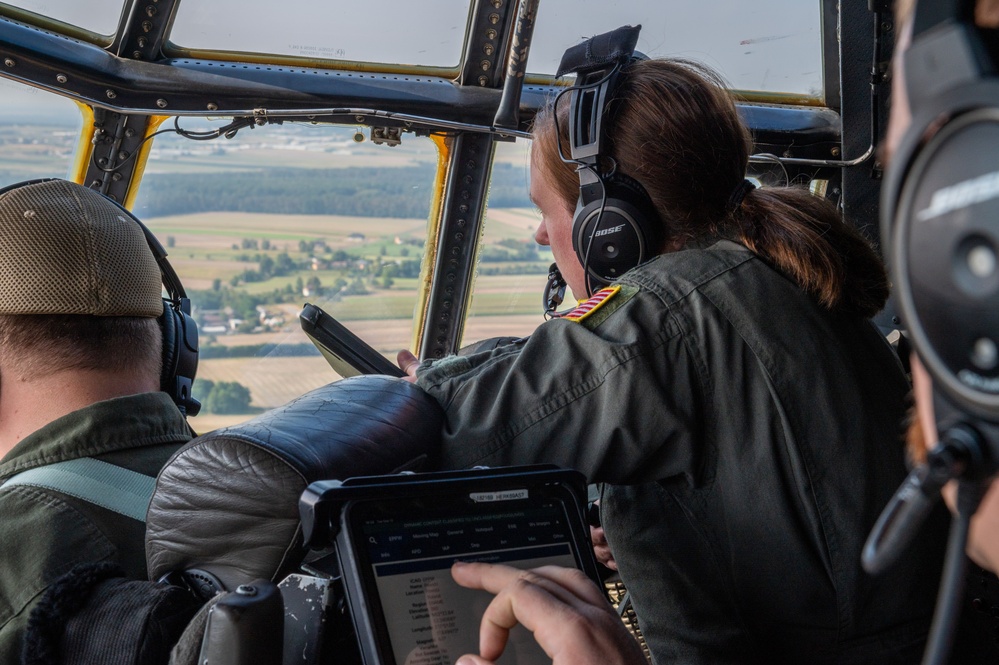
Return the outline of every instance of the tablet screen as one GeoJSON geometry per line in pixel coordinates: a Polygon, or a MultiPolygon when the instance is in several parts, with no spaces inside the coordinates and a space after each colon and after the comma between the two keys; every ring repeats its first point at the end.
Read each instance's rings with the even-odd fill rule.
{"type": "MultiPolygon", "coordinates": [[[[579,567],[564,506],[559,498],[543,498],[537,500],[461,501],[435,507],[424,501],[401,510],[398,503],[390,510],[357,504],[352,518],[354,537],[361,541],[366,561],[357,563],[366,568],[367,592],[376,594],[376,603],[368,602],[373,612],[380,610],[384,633],[389,640],[395,665],[451,665],[464,653],[478,653],[479,623],[493,594],[462,588],[454,582],[449,571],[455,561],[500,563],[524,569],[547,565],[579,567]]],[[[530,665],[551,663],[526,629],[517,625],[499,662],[503,665],[530,665]]]]}

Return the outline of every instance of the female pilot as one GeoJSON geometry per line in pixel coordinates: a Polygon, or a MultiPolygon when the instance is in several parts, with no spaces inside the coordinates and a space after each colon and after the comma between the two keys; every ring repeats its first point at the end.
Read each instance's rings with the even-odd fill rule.
{"type": "MultiPolygon", "coordinates": [[[[601,487],[602,522],[656,663],[916,663],[931,619],[943,547],[920,550],[875,579],[860,570],[860,549],[876,517],[906,474],[899,428],[908,387],[897,358],[868,318],[882,308],[889,293],[885,272],[872,247],[825,201],[797,188],[753,188],[744,181],[751,141],[717,75],[692,62],[647,59],[627,65],[604,114],[608,158],[650,198],[657,218],[660,255],[629,271],[573,314],[543,323],[530,338],[488,351],[422,363],[416,379],[447,411],[442,460],[448,468],[548,463],[579,469],[601,487]]],[[[588,293],[586,272],[572,244],[574,211],[581,187],[575,164],[568,162],[568,108],[561,104],[536,118],[531,166],[531,194],[543,217],[536,238],[551,249],[573,293],[588,293]]],[[[946,530],[942,514],[928,528],[946,530]]]]}

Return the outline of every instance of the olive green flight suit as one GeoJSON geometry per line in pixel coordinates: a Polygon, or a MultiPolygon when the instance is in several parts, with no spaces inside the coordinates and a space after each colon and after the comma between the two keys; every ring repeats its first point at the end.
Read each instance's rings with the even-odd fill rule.
{"type": "Polygon", "coordinates": [[[656,663],[911,663],[919,660],[934,605],[945,540],[946,514],[936,513],[924,531],[928,545],[913,550],[884,575],[873,579],[860,569],[861,546],[877,517],[907,473],[900,429],[909,388],[897,357],[871,322],[822,309],[795,284],[738,243],[723,241],[661,256],[623,275],[620,291],[578,323],[559,318],[543,324],[528,338],[487,351],[423,364],[417,380],[447,411],[442,462],[446,468],[548,463],[579,469],[593,482],[602,482],[602,521],[656,663]]]}
{"type": "MultiPolygon", "coordinates": [[[[53,581],[80,563],[111,561],[119,564],[130,579],[147,579],[144,546],[144,523],[78,499],[46,489],[20,485],[0,489],[0,665],[20,663],[21,643],[30,611],[53,581]]],[[[62,417],[23,439],[0,462],[0,482],[29,469],[76,458],[91,457],[153,477],[172,454],[193,436],[189,426],[168,395],[158,391],[99,402],[62,417]]]]}

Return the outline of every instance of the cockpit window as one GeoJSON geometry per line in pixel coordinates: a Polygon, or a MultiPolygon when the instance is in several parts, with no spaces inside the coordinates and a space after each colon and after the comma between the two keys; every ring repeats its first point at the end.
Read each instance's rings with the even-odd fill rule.
{"type": "MultiPolygon", "coordinates": [[[[533,236],[540,222],[540,216],[529,199],[529,142],[519,140],[514,143],[499,143],[496,148],[483,234],[481,238],[472,298],[460,346],[496,336],[528,336],[543,320],[542,295],[553,256],[549,248],[537,244],[533,236]]],[[[566,298],[566,305],[575,302],[569,293],[566,298]]]]}
{"type": "Polygon", "coordinates": [[[29,179],[53,177],[65,178],[69,175],[82,124],[82,117],[78,106],[68,99],[4,79],[0,79],[0,183],[0,187],[29,179]]]}
{"type": "Polygon", "coordinates": [[[170,37],[171,44],[183,49],[253,52],[327,60],[343,60],[454,68],[460,61],[469,7],[469,0],[420,0],[416,3],[401,3],[396,0],[369,0],[361,4],[339,0],[288,0],[279,3],[257,0],[198,0],[180,3],[170,37]]]}
{"type": "MultiPolygon", "coordinates": [[[[160,240],[192,300],[194,318],[199,326],[201,351],[193,395],[204,403],[202,411],[191,423],[201,433],[244,420],[339,378],[301,330],[298,315],[306,301],[322,308],[392,361],[399,350],[412,347],[421,268],[439,154],[432,140],[405,134],[399,146],[374,145],[368,129],[288,123],[243,130],[231,140],[192,141],[169,133],[155,138],[134,210],[160,240]]],[[[185,130],[205,132],[224,123],[183,118],[181,125],[185,130]]]]}
{"type": "Polygon", "coordinates": [[[528,68],[533,73],[554,74],[565,49],[584,38],[626,24],[643,26],[637,49],[650,57],[663,56],[681,57],[703,62],[719,71],[732,89],[787,94],[821,98],[823,91],[821,0],[710,0],[671,0],[667,2],[649,2],[645,0],[610,0],[583,4],[576,0],[544,0],[540,5],[528,68]]]}
{"type": "MultiPolygon", "coordinates": [[[[89,35],[70,30],[65,32],[76,32],[77,36],[99,43],[110,41],[110,37],[115,33],[122,10],[123,0],[10,0],[0,4],[0,13],[7,15],[22,15],[26,12],[57,21],[81,29],[89,35]]],[[[30,21],[35,23],[43,21],[30,21]]]]}

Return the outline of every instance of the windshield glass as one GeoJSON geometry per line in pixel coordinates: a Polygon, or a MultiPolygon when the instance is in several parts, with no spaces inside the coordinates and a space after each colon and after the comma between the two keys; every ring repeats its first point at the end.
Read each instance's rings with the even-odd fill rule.
{"type": "Polygon", "coordinates": [[[74,151],[79,141],[82,118],[79,108],[74,102],[59,96],[0,78],[0,187],[30,179],[51,177],[68,178],[74,151]]]}
{"type": "Polygon", "coordinates": [[[697,60],[718,70],[732,89],[794,94],[821,98],[823,87],[821,0],[766,0],[754,2],[743,0],[670,0],[666,2],[649,2],[645,0],[543,0],[540,4],[528,69],[537,73],[554,73],[565,50],[585,38],[624,25],[643,25],[637,49],[650,57],[669,56],[697,60]]]}
{"type": "MultiPolygon", "coordinates": [[[[492,337],[506,336],[519,337],[528,335],[545,320],[543,316],[542,294],[546,285],[549,268],[554,259],[549,248],[538,244],[533,237],[540,222],[540,215],[529,199],[529,142],[520,140],[513,143],[499,143],[496,148],[485,224],[481,238],[472,298],[461,346],[492,337]]],[[[575,302],[570,291],[566,296],[563,309],[575,302]]]]}
{"type": "Polygon", "coordinates": [[[278,3],[256,0],[198,0],[181,2],[169,39],[175,46],[192,49],[242,51],[314,58],[444,67],[456,67],[460,60],[468,13],[468,0],[421,0],[418,4],[400,3],[396,0],[369,0],[361,5],[340,0],[292,0],[278,3]]]}
{"type": "Polygon", "coordinates": [[[78,27],[98,35],[109,36],[115,33],[122,10],[123,0],[10,0],[5,3],[0,3],[0,12],[6,6],[22,9],[78,27]]]}
{"type": "MultiPolygon", "coordinates": [[[[368,129],[288,123],[243,130],[232,140],[192,141],[170,133],[155,138],[134,210],[160,240],[190,296],[200,335],[199,368],[193,391],[205,408],[191,423],[199,433],[239,422],[339,378],[302,331],[298,316],[306,302],[319,306],[392,361],[399,350],[412,346],[414,314],[419,297],[419,277],[438,157],[434,142],[405,133],[399,146],[373,145],[368,129]]],[[[222,124],[186,119],[180,122],[185,130],[202,131],[222,124]]]]}

